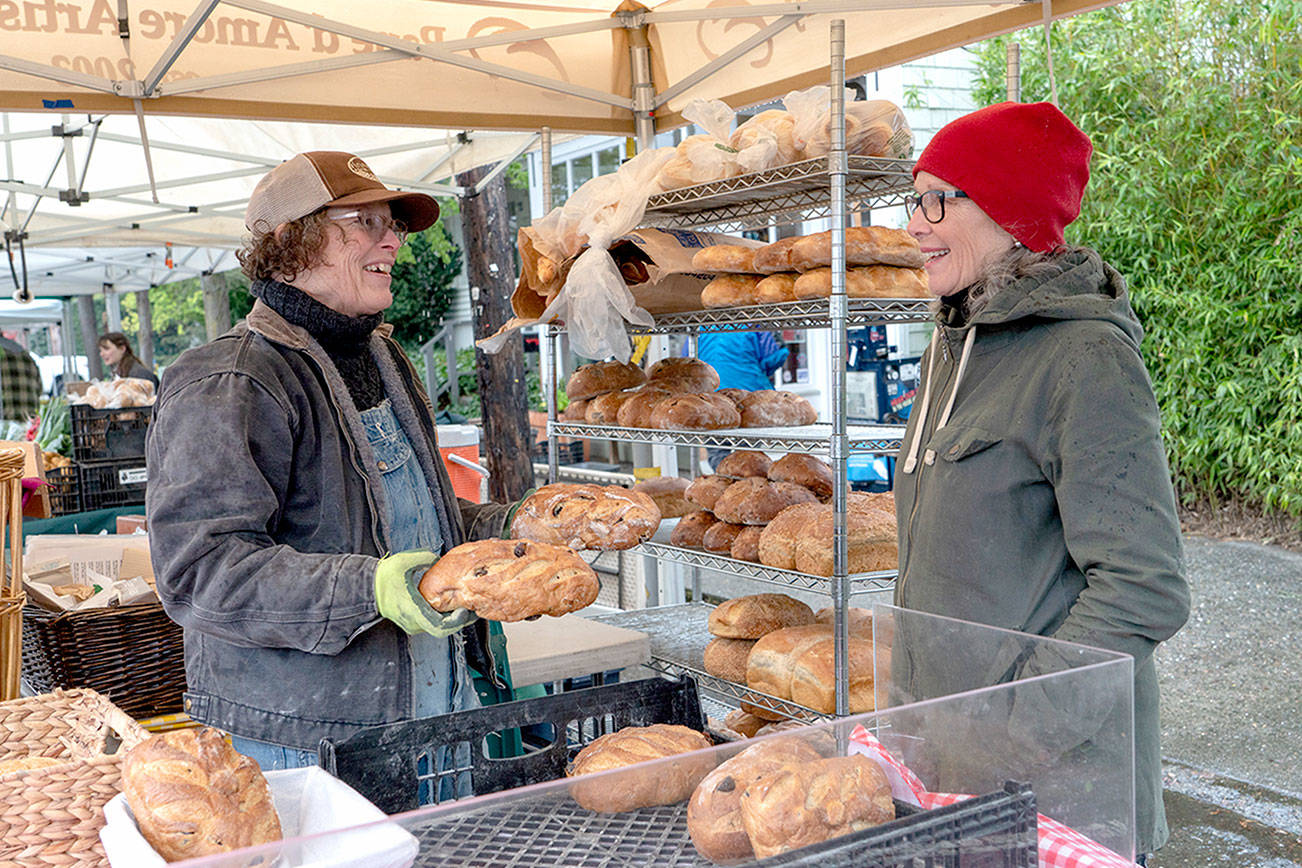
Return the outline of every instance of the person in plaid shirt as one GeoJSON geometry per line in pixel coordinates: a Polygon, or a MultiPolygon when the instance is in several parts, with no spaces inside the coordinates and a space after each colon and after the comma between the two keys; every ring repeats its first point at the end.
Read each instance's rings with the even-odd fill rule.
{"type": "Polygon", "coordinates": [[[8,338],[0,337],[0,419],[24,422],[38,414],[42,383],[39,368],[29,353],[19,344],[8,338]]]}

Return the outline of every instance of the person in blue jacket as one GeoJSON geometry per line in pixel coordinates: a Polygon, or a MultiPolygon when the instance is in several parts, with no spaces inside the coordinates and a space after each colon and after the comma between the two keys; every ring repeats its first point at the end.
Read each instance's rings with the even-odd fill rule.
{"type": "MultiPolygon", "coordinates": [[[[769,330],[753,332],[702,333],[698,340],[698,357],[715,368],[720,378],[720,388],[734,388],[753,391],[774,389],[773,375],[787,359],[788,351],[769,330]]],[[[707,454],[713,468],[730,450],[711,448],[707,454]]]]}

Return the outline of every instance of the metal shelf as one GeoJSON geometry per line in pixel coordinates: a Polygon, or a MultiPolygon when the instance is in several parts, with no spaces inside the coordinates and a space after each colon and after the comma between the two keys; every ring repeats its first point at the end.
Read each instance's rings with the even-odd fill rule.
{"type": "MultiPolygon", "coordinates": [[[[745,229],[830,216],[832,179],[826,158],[817,158],[732,178],[678,189],[651,197],[641,225],[658,228],[712,229],[723,232],[737,232],[745,229]]],[[[856,211],[902,204],[904,196],[912,192],[912,161],[849,155],[845,189],[847,210],[856,211]]]]}
{"type": "MultiPolygon", "coordinates": [[[[829,327],[829,301],[821,298],[798,301],[728,308],[720,308],[656,315],[654,324],[647,328],[638,327],[629,330],[635,334],[678,334],[684,332],[721,332],[753,330],[757,328],[813,329],[829,327]]],[[[848,299],[847,328],[857,328],[890,323],[925,322],[930,320],[929,300],[924,299],[848,299]]],[[[564,331],[564,326],[552,326],[556,331],[564,331]]]]}
{"type": "MultiPolygon", "coordinates": [[[[650,541],[641,543],[638,551],[664,561],[711,569],[780,586],[830,595],[829,583],[831,578],[766,566],[717,554],[650,541]]],[[[892,588],[898,571],[889,570],[879,572],[851,574],[847,577],[852,595],[892,588]]]]}
{"type": "MultiPolygon", "coordinates": [[[[627,427],[554,421],[548,423],[548,436],[564,436],[671,445],[696,446],[814,454],[829,454],[832,425],[826,423],[784,428],[745,428],[702,430],[632,428],[627,427]]],[[[850,450],[858,452],[893,455],[898,453],[905,425],[847,425],[850,450]]]]}
{"type": "Polygon", "coordinates": [[[687,674],[695,679],[701,691],[731,707],[737,707],[742,701],[771,711],[785,718],[821,721],[834,719],[834,715],[826,714],[709,674],[703,668],[703,653],[705,645],[713,638],[708,631],[708,619],[712,606],[700,602],[590,616],[592,620],[643,632],[649,636],[651,660],[646,667],[671,677],[687,674]]]}

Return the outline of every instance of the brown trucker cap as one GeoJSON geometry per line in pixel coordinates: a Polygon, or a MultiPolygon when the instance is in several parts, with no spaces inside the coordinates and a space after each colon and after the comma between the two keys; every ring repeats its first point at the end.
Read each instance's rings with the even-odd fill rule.
{"type": "Polygon", "coordinates": [[[245,215],[245,225],[252,232],[270,232],[281,224],[306,216],[324,207],[352,206],[388,202],[394,218],[404,221],[409,231],[420,231],[432,225],[438,219],[439,207],[435,199],[427,194],[391,190],[384,186],[361,158],[350,153],[333,151],[313,151],[298,154],[271,170],[259,181],[248,202],[245,215]]]}

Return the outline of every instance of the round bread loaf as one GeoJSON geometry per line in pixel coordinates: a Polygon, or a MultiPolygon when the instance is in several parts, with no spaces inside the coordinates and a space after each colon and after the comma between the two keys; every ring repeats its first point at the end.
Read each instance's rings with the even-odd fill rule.
{"type": "Polygon", "coordinates": [[[773,631],[788,627],[813,623],[813,613],[809,606],[790,596],[778,593],[762,593],[729,599],[713,609],[708,618],[708,630],[712,635],[730,638],[758,639],[773,631]]]}
{"type": "Polygon", "coordinates": [[[763,859],[894,820],[895,815],[889,782],[878,764],[859,753],[786,766],[749,784],[740,798],[742,820],[755,857],[763,859]]]}
{"type": "Polygon", "coordinates": [[[804,236],[791,236],[766,245],[757,249],[754,254],[752,264],[756,273],[763,274],[769,274],[793,271],[790,260],[791,248],[804,236]]]}
{"type": "Polygon", "coordinates": [[[773,462],[762,452],[750,450],[740,450],[732,452],[721,459],[715,470],[716,475],[736,479],[741,479],[751,477],[767,477],[773,462]]]}
{"type": "Polygon", "coordinates": [[[592,397],[604,392],[615,391],[637,387],[647,380],[646,374],[636,365],[612,360],[584,365],[577,369],[571,376],[566,385],[566,394],[571,400],[592,397]]]}
{"type": "Polygon", "coordinates": [[[769,480],[793,483],[811,491],[821,500],[826,500],[833,495],[833,475],[831,467],[825,462],[813,455],[794,453],[785,455],[772,464],[767,474],[769,480]]]}
{"type": "MultiPolygon", "coordinates": [[[[924,269],[879,265],[853,267],[846,272],[846,294],[848,298],[929,298],[929,281],[924,269]]],[[[832,271],[828,268],[816,268],[801,274],[792,285],[792,293],[795,299],[829,298],[832,290],[832,271]]]]}
{"type": "Polygon", "coordinates": [[[800,503],[817,502],[816,496],[807,489],[795,484],[784,482],[773,482],[761,477],[753,477],[734,481],[718,498],[713,508],[716,517],[722,521],[744,525],[765,525],[786,507],[800,503]]]}
{"type": "Polygon", "coordinates": [[[706,284],[702,291],[700,300],[703,307],[708,309],[747,306],[758,303],[757,287],[761,277],[753,274],[719,274],[706,284]]]}
{"type": "Polygon", "coordinates": [[[690,483],[689,479],[673,476],[662,476],[644,480],[635,484],[632,490],[650,497],[655,503],[660,512],[662,519],[677,518],[695,510],[697,507],[686,499],[685,493],[690,483]]]}
{"type": "Polygon", "coordinates": [[[219,731],[207,726],[157,734],[129,749],[122,759],[122,788],[143,837],[163,859],[169,862],[224,853],[281,839],[282,832],[266,780],[255,761],[235,751],[219,731]]]}
{"type": "Polygon", "coordinates": [[[823,757],[802,739],[793,735],[764,741],[750,746],[718,766],[704,777],[693,793],[687,809],[687,827],[694,846],[703,857],[717,863],[732,862],[750,857],[753,852],[741,817],[741,794],[754,782],[789,765],[819,761],[823,757]]]}
{"type": "Polygon", "coordinates": [[[558,616],[584,608],[595,600],[599,592],[599,582],[593,569],[568,548],[527,540],[490,539],[464,543],[450,550],[425,572],[419,584],[419,591],[436,611],[450,612],[463,607],[486,619],[511,622],[543,615],[558,616]]]}
{"type": "Polygon", "coordinates": [[[685,492],[686,499],[700,508],[707,510],[712,510],[719,497],[735,480],[721,476],[715,475],[699,477],[691,482],[685,492]]]}
{"type": "Polygon", "coordinates": [[[792,392],[771,390],[753,391],[739,406],[741,413],[741,427],[787,427],[814,424],[817,420],[817,412],[807,399],[792,392]]]}
{"type": "Polygon", "coordinates": [[[695,253],[692,260],[692,270],[710,273],[736,273],[747,274],[753,272],[753,257],[756,248],[737,244],[718,244],[702,248],[695,253]]]}
{"type": "Polygon", "coordinates": [[[722,388],[717,390],[716,394],[727,398],[735,405],[739,405],[740,403],[750,392],[747,390],[736,388],[722,388]]]}
{"type": "Polygon", "coordinates": [[[775,568],[787,570],[795,570],[795,544],[802,532],[825,508],[821,503],[802,503],[782,509],[763,529],[758,544],[758,552],[760,563],[775,568]]]}
{"type": "Polygon", "coordinates": [[[651,537],[659,526],[661,515],[653,500],[646,494],[617,486],[555,483],[543,486],[522,501],[513,518],[509,531],[511,536],[574,549],[621,550],[628,549],[651,537]]]}
{"type": "Polygon", "coordinates": [[[558,419],[562,421],[580,423],[584,422],[587,408],[589,403],[589,399],[572,399],[568,403],[565,409],[558,414],[558,419]]]}
{"type": "Polygon", "coordinates": [[[726,398],[711,393],[671,396],[656,404],[650,416],[650,427],[660,429],[711,430],[738,427],[742,418],[734,404],[726,398]]]}
{"type": "MultiPolygon", "coordinates": [[[[874,572],[898,568],[898,551],[896,523],[893,517],[877,511],[861,511],[850,510],[846,516],[847,548],[847,570],[851,573],[874,572]]],[[[823,512],[797,536],[794,547],[795,569],[799,572],[827,577],[831,577],[833,568],[832,541],[833,517],[830,508],[823,512]]]]}
{"type": "Polygon", "coordinates": [[[713,753],[684,756],[679,760],[585,781],[580,776],[706,749],[713,745],[706,736],[685,726],[666,724],[655,724],[643,727],[625,727],[597,738],[578,752],[567,772],[567,777],[578,778],[570,786],[571,797],[581,806],[595,812],[626,812],[645,807],[674,804],[688,798],[704,776],[715,766],[713,753]]]}
{"type": "Polygon", "coordinates": [[[603,393],[587,400],[584,419],[587,424],[608,425],[617,425],[617,413],[622,404],[635,394],[632,390],[624,390],[603,393]]]}
{"type": "Polygon", "coordinates": [[[647,385],[634,391],[619,407],[616,416],[616,423],[622,427],[641,428],[649,428],[652,411],[659,402],[674,394],[670,389],[661,386],[647,385]]]}
{"type": "Polygon", "coordinates": [[[755,289],[756,303],[763,304],[788,302],[797,300],[795,289],[797,274],[788,272],[780,272],[766,276],[757,283],[755,289]]]}
{"type": "Polygon", "coordinates": [[[729,556],[735,559],[759,563],[758,544],[763,530],[762,526],[748,525],[741,531],[733,541],[729,556]]]}
{"type": "Polygon", "coordinates": [[[747,658],[756,640],[715,637],[706,646],[703,652],[703,667],[708,674],[740,684],[746,684],[747,658]]]}
{"type": "Polygon", "coordinates": [[[729,555],[733,542],[745,527],[745,525],[728,523],[723,521],[719,521],[707,529],[702,539],[702,546],[704,550],[712,553],[729,555]]]}
{"type": "Polygon", "coordinates": [[[711,511],[701,510],[685,515],[679,519],[670,536],[670,543],[675,546],[696,549],[702,549],[704,535],[709,528],[718,522],[711,511]]]}
{"type": "Polygon", "coordinates": [[[669,357],[654,363],[647,373],[647,383],[652,384],[662,384],[674,391],[697,393],[714,392],[720,385],[718,373],[707,363],[696,358],[680,357],[669,357]]]}

